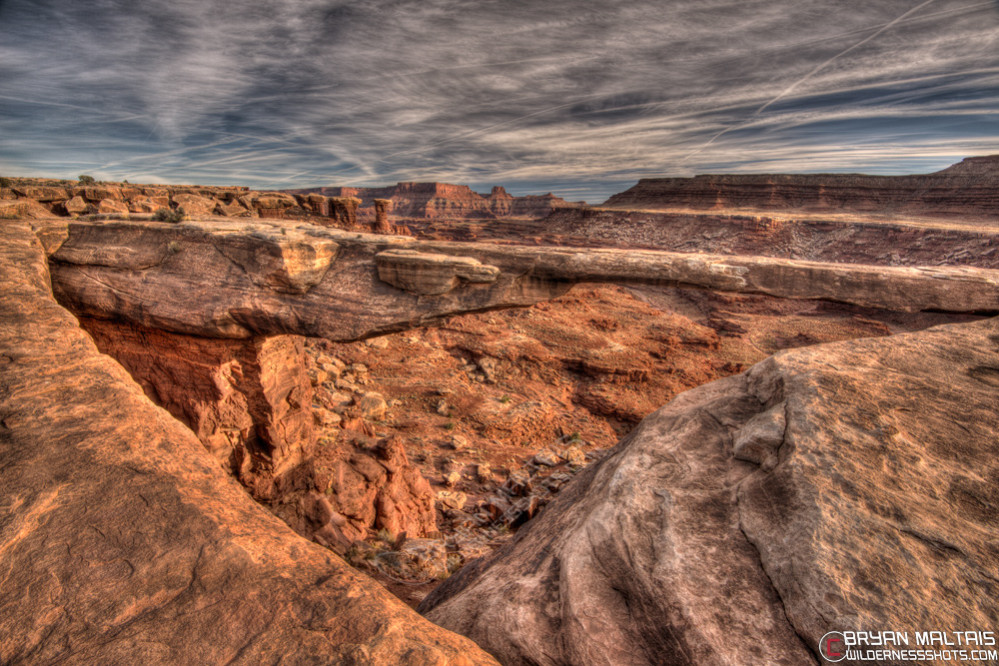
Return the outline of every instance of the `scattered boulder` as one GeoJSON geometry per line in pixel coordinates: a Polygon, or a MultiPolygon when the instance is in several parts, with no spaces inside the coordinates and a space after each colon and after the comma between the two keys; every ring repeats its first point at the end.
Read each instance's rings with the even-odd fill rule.
{"type": "Polygon", "coordinates": [[[558,454],[549,450],[545,450],[533,455],[532,462],[537,465],[541,465],[549,467],[553,467],[561,463],[561,459],[558,454]]]}
{"type": "Polygon", "coordinates": [[[192,194],[175,194],[172,198],[173,203],[186,215],[192,217],[200,217],[209,216],[214,213],[217,203],[212,199],[192,194]]]}
{"type": "Polygon", "coordinates": [[[374,392],[364,393],[357,403],[363,418],[376,421],[384,419],[387,408],[386,402],[381,394],[374,392]]]}
{"type": "Polygon", "coordinates": [[[438,502],[443,508],[460,510],[464,508],[467,502],[467,496],[464,492],[456,491],[440,491],[437,495],[438,502]]]}
{"type": "Polygon", "coordinates": [[[449,573],[447,552],[445,544],[441,539],[406,539],[397,550],[393,550],[380,554],[381,558],[393,574],[409,581],[420,580],[437,580],[445,578],[449,573]]]}
{"type": "Polygon", "coordinates": [[[125,203],[111,199],[102,199],[99,203],[97,209],[99,214],[124,215],[129,213],[129,208],[125,203]]]}
{"type": "Polygon", "coordinates": [[[80,196],[75,196],[64,203],[64,208],[69,215],[82,215],[90,212],[91,206],[80,196]]]}

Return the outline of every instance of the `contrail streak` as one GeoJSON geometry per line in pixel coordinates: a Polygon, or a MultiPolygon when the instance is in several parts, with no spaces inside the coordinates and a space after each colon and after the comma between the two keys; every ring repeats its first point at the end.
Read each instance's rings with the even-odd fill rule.
{"type": "Polygon", "coordinates": [[[902,14],[891,21],[883,25],[869,36],[838,53],[818,65],[802,77],[791,84],[777,95],[762,105],[753,112],[750,117],[738,125],[726,128],[718,132],[702,145],[681,159],[681,163],[701,152],[725,134],[745,126],[771,106],[788,95],[799,86],[807,81],[841,57],[868,43],[921,9],[937,0],[925,0],[925,1],[902,14]]]}

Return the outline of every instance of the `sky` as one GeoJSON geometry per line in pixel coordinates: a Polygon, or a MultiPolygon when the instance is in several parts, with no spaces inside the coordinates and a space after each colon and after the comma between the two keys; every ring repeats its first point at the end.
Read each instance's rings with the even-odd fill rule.
{"type": "Polygon", "coordinates": [[[0,0],[0,175],[72,178],[84,173],[102,180],[160,183],[236,184],[268,189],[337,185],[370,186],[406,181],[466,183],[482,192],[499,183],[515,194],[554,192],[572,200],[598,202],[646,177],[723,173],[807,172],[926,173],[967,157],[999,153],[999,0],[534,0],[145,0],[0,0]]]}

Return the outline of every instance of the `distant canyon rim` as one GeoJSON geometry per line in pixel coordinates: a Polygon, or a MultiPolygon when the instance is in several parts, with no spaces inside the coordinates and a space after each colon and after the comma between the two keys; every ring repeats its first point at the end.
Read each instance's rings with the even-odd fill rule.
{"type": "MultiPolygon", "coordinates": [[[[986,155],[928,175],[719,175],[644,180],[595,207],[545,194],[514,197],[497,185],[486,195],[461,185],[412,182],[377,188],[328,187],[263,193],[245,188],[64,181],[8,177],[0,180],[0,387],[0,663],[149,663],[654,664],[827,663],[819,641],[831,631],[999,631],[999,157],[986,155]]],[[[910,663],[900,651],[878,663],[910,663]]]]}

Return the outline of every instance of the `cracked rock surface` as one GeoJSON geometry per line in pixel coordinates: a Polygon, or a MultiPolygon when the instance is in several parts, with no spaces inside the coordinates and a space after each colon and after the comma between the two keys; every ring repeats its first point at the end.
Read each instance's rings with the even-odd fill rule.
{"type": "Polygon", "coordinates": [[[686,392],[647,418],[604,459],[581,474],[504,549],[465,568],[434,591],[419,609],[435,622],[470,637],[506,664],[815,664],[818,641],[828,631],[859,630],[927,631],[932,627],[988,628],[999,623],[999,464],[995,455],[999,422],[999,320],[993,319],[884,338],[852,341],[781,352],[746,372],[686,392]]]}

